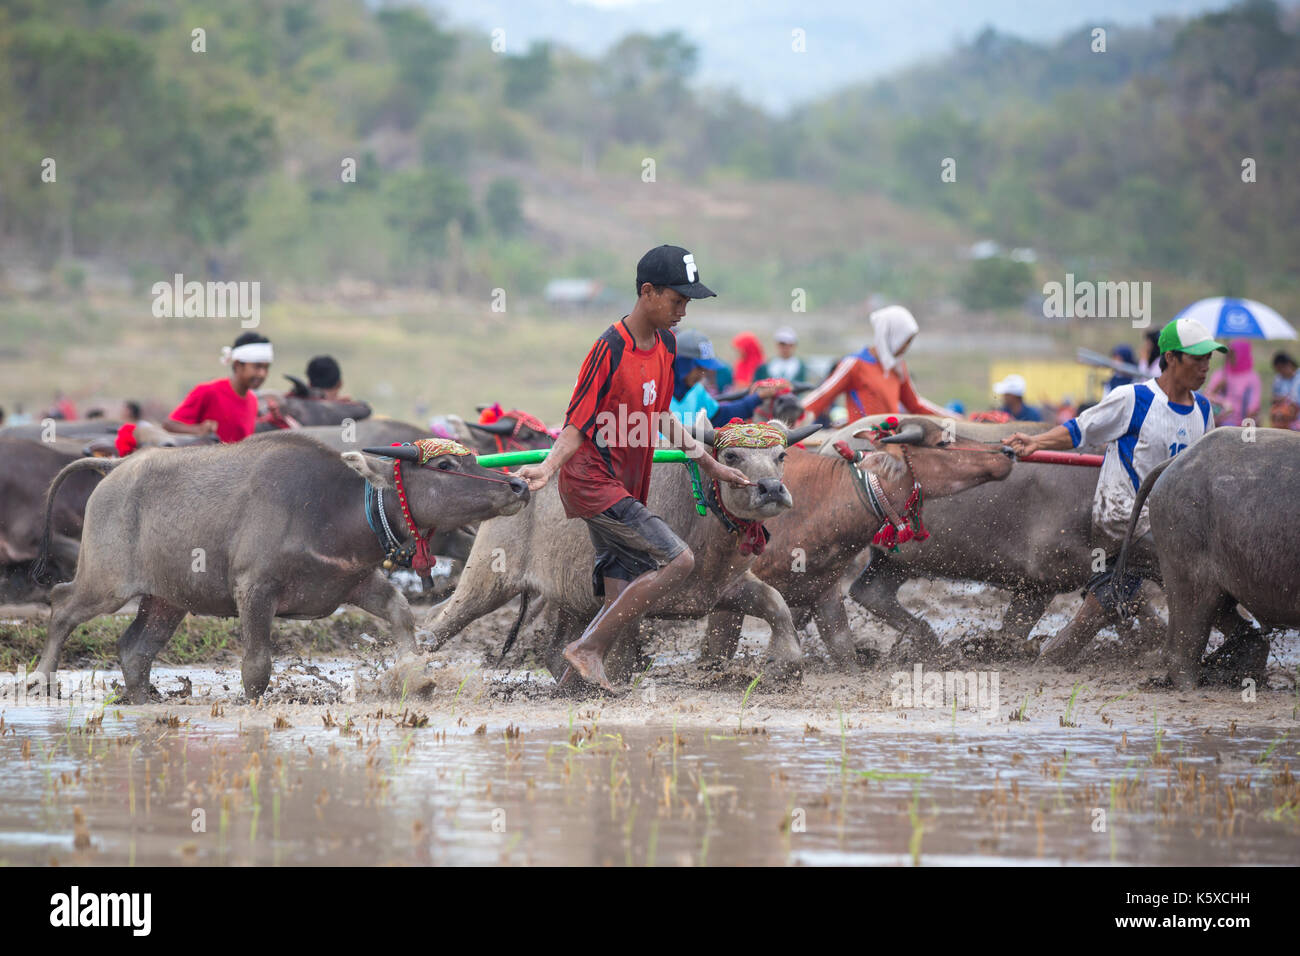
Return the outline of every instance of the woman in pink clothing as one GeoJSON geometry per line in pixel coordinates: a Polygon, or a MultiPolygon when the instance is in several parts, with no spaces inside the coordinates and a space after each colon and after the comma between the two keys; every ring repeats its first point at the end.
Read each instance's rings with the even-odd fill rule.
{"type": "Polygon", "coordinates": [[[1257,421],[1261,404],[1262,384],[1260,377],[1253,367],[1253,358],[1249,342],[1240,338],[1230,342],[1228,360],[1210,378],[1205,394],[1210,401],[1223,408],[1222,414],[1216,415],[1216,424],[1224,426],[1240,426],[1245,418],[1257,421]]]}

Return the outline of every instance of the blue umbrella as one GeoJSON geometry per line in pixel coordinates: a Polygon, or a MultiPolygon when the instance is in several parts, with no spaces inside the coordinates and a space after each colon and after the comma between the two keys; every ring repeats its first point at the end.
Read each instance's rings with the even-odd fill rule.
{"type": "Polygon", "coordinates": [[[1214,338],[1251,338],[1267,340],[1278,339],[1298,339],[1297,332],[1281,315],[1271,308],[1254,300],[1228,297],[1214,297],[1201,300],[1187,307],[1178,314],[1174,319],[1191,318],[1206,327],[1214,338]]]}

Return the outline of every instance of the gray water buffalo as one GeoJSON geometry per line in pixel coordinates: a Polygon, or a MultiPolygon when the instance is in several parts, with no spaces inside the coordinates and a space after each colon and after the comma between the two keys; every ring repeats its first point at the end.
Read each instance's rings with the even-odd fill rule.
{"type": "MultiPolygon", "coordinates": [[[[536,494],[532,508],[515,518],[494,519],[481,525],[457,590],[438,610],[429,630],[433,649],[439,648],[473,621],[522,594],[521,620],[531,599],[544,599],[557,624],[544,655],[547,666],[558,679],[563,672],[562,648],[578,636],[602,605],[592,588],[594,548],[583,521],[567,520],[554,482],[536,494]]],[[[655,465],[646,506],[664,519],[694,552],[694,568],[687,584],[660,605],[649,608],[646,618],[697,619],[719,607],[762,618],[773,628],[768,657],[787,668],[796,667],[802,657],[789,611],[779,593],[748,571],[755,557],[740,550],[740,540],[714,513],[697,514],[687,467],[677,464],[655,465]]],[[[756,484],[745,488],[720,487],[721,502],[727,511],[745,521],[765,521],[788,510],[794,502],[781,479],[787,454],[785,445],[767,448],[726,448],[719,459],[745,473],[756,484]]],[[[625,639],[604,662],[612,680],[625,679],[634,648],[625,639]]],[[[694,433],[700,441],[712,447],[717,431],[704,422],[694,425],[694,433]]],[[[797,442],[817,429],[814,425],[788,432],[789,442],[797,442]]]]}
{"type": "Polygon", "coordinates": [[[1140,487],[1116,569],[1117,577],[1124,573],[1136,524],[1144,503],[1148,504],[1154,543],[1169,606],[1169,620],[1164,652],[1171,684],[1180,689],[1194,688],[1202,676],[1202,658],[1213,624],[1225,633],[1225,648],[1244,645],[1245,671],[1258,677],[1266,660],[1267,642],[1251,630],[1234,610],[1238,602],[1265,628],[1300,626],[1300,509],[1296,505],[1296,489],[1300,487],[1300,434],[1283,430],[1216,427],[1182,453],[1152,469],[1140,487]]]}
{"type": "MultiPolygon", "coordinates": [[[[480,454],[490,454],[501,451],[514,451],[551,448],[554,439],[544,424],[534,416],[517,410],[510,410],[503,413],[497,420],[490,423],[463,421],[470,438],[466,443],[480,454]]],[[[478,411],[482,412],[485,406],[480,406],[478,411]]]]}
{"type": "MultiPolygon", "coordinates": [[[[1012,591],[1012,599],[1003,619],[1001,638],[1006,647],[1022,645],[1057,594],[1082,587],[1092,574],[1091,507],[1099,471],[1095,468],[1022,462],[1006,478],[951,497],[925,502],[925,521],[932,537],[921,547],[905,547],[893,555],[872,547],[867,565],[848,588],[849,597],[899,631],[898,655],[912,645],[930,650],[939,645],[939,638],[927,622],[906,610],[898,600],[898,589],[910,578],[935,576],[984,582],[1012,591]]],[[[996,443],[1008,433],[1009,425],[954,422],[956,439],[996,443]]],[[[834,455],[829,442],[845,436],[852,447],[861,444],[851,433],[886,416],[870,416],[842,430],[822,445],[821,454],[834,455]]],[[[1032,435],[1052,427],[1047,423],[1016,423],[1015,429],[1032,435]]]]}
{"type": "Polygon", "coordinates": [[[46,441],[65,439],[88,439],[98,437],[115,435],[123,422],[119,420],[109,419],[95,419],[61,420],[48,419],[42,422],[5,426],[0,429],[0,439],[24,438],[29,440],[46,441]]]}
{"type": "MultiPolygon", "coordinates": [[[[798,623],[811,613],[830,655],[841,665],[851,665],[857,658],[843,602],[842,577],[857,555],[867,548],[884,521],[870,506],[854,472],[875,475],[890,502],[901,513],[916,481],[922,487],[924,523],[933,535],[938,535],[933,502],[988,482],[999,483],[1014,471],[1012,457],[996,448],[961,439],[945,443],[943,426],[923,416],[901,418],[899,432],[872,448],[867,428],[853,426],[830,436],[831,445],[846,438],[868,449],[860,462],[852,463],[831,448],[832,457],[791,449],[783,479],[799,506],[767,523],[772,536],[767,549],[753,564],[751,572],[780,592],[798,623]],[[907,462],[903,457],[903,447],[909,448],[907,462]]],[[[710,615],[707,648],[709,656],[730,657],[735,650],[744,616],[720,611],[710,615]]],[[[903,545],[899,554],[922,552],[935,547],[934,536],[928,542],[903,545]]]]}
{"type": "MultiPolygon", "coordinates": [[[[324,426],[283,431],[279,434],[306,434],[339,451],[355,450],[363,446],[379,446],[431,437],[433,433],[420,426],[381,416],[377,416],[348,426],[324,426]]],[[[554,443],[549,433],[539,433],[526,425],[517,424],[515,418],[508,413],[490,426],[472,425],[453,415],[447,416],[462,443],[478,454],[489,454],[496,451],[496,438],[511,446],[509,450],[547,448],[554,443]]],[[[431,544],[435,554],[455,562],[465,562],[473,543],[475,530],[471,527],[440,530],[431,544]]]]}
{"type": "MultiPolygon", "coordinates": [[[[0,432],[0,567],[3,571],[3,600],[23,600],[43,597],[44,590],[33,591],[26,572],[31,561],[37,559],[44,530],[44,501],[49,485],[67,464],[90,455],[116,456],[112,434],[83,433],[81,438],[61,437],[49,442],[21,436],[27,431],[0,432]]],[[[69,480],[60,496],[50,522],[50,561],[60,580],[70,577],[75,567],[86,501],[101,477],[94,471],[82,471],[69,480]]],[[[139,425],[135,431],[138,448],[208,443],[194,436],[176,436],[152,426],[139,425]]]]}
{"type": "MultiPolygon", "coordinates": [[[[65,467],[48,491],[48,515],[63,481],[88,470],[108,472],[87,501],[80,557],[73,581],[54,587],[48,639],[37,671],[52,677],[65,639],[75,626],[140,598],[139,613],[118,641],[127,693],[136,703],[148,699],[151,662],[187,613],[240,617],[244,647],[242,674],[245,695],[257,699],[266,689],[271,671],[270,630],[274,617],[313,619],[330,615],[340,604],[349,603],[387,620],[396,640],[399,664],[390,675],[419,677],[410,606],[379,569],[386,555],[367,515],[367,484],[380,492],[388,526],[408,538],[396,499],[393,462],[354,451],[338,454],[306,436],[263,436],[235,444],[195,449],[184,455],[156,449],[118,460],[87,459],[65,467]]],[[[402,474],[413,520],[420,529],[465,523],[521,510],[530,498],[525,482],[479,467],[470,456],[440,453],[421,466],[417,446],[382,451],[403,458],[402,474]]]]}
{"type": "Polygon", "coordinates": [[[272,420],[259,422],[255,430],[260,433],[280,429],[292,429],[295,424],[303,427],[340,425],[347,420],[357,422],[367,419],[373,410],[367,403],[348,399],[328,399],[301,397],[292,394],[263,393],[259,395],[259,414],[271,414],[272,420]]]}

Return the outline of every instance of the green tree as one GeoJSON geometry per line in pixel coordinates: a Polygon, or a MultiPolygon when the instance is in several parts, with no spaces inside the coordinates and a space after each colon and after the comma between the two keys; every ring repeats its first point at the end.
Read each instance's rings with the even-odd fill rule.
{"type": "Polygon", "coordinates": [[[393,121],[404,130],[412,128],[431,104],[438,91],[444,69],[455,53],[456,41],[453,35],[440,31],[423,11],[410,8],[378,10],[376,18],[386,38],[389,50],[397,65],[397,84],[390,97],[389,108],[393,121]]]}
{"type": "Polygon", "coordinates": [[[445,250],[448,224],[456,221],[465,235],[475,232],[476,221],[470,188],[463,180],[448,171],[435,167],[398,174],[390,179],[387,189],[388,221],[404,235],[411,250],[422,254],[436,254],[445,250]]]}
{"type": "Polygon", "coordinates": [[[503,236],[510,236],[517,232],[524,223],[521,200],[521,190],[518,182],[511,178],[502,177],[492,181],[487,190],[484,202],[485,209],[494,229],[503,236]]]}
{"type": "Polygon", "coordinates": [[[175,143],[173,177],[178,217],[186,234],[198,246],[205,249],[221,245],[246,224],[246,202],[253,180],[265,169],[275,151],[276,141],[271,119],[246,104],[228,103],[207,108],[186,122],[175,143]]]}
{"type": "Polygon", "coordinates": [[[554,74],[550,44],[542,42],[535,42],[530,45],[528,52],[520,56],[506,57],[504,63],[506,77],[504,91],[506,104],[513,106],[522,106],[539,96],[549,88],[554,74]]]}

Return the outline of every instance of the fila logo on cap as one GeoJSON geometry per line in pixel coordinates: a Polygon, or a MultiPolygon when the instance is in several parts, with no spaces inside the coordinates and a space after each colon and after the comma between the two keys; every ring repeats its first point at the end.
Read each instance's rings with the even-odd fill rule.
{"type": "Polygon", "coordinates": [[[682,257],[687,269],[687,277],[689,282],[696,282],[697,270],[693,254],[687,253],[682,257]]]}

